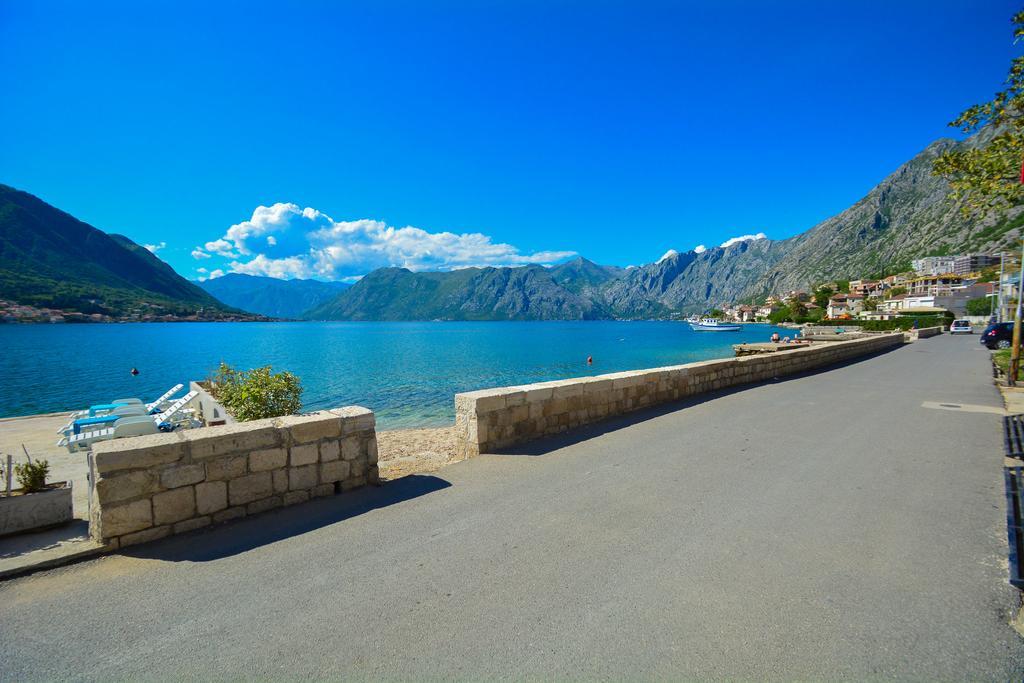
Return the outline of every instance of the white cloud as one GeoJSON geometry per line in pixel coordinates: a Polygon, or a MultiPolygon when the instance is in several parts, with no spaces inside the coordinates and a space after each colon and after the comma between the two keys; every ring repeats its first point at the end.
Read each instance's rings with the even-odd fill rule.
{"type": "Polygon", "coordinates": [[[212,255],[206,252],[201,248],[197,246],[192,250],[191,255],[196,260],[212,258],[212,255]]]}
{"type": "Polygon", "coordinates": [[[309,278],[312,274],[305,259],[299,256],[276,259],[269,258],[261,253],[247,262],[232,261],[229,265],[232,272],[253,275],[266,276],[280,279],[301,278],[309,278]]]}
{"type": "Polygon", "coordinates": [[[224,271],[220,269],[214,269],[209,275],[209,279],[215,279],[224,276],[224,271]]]}
{"type": "Polygon", "coordinates": [[[748,234],[730,238],[721,244],[719,247],[726,248],[740,242],[753,241],[767,238],[766,234],[762,232],[754,234],[748,234]]]}
{"type": "Polygon", "coordinates": [[[146,249],[152,253],[155,254],[162,249],[166,247],[166,241],[162,241],[158,244],[146,244],[142,246],[146,249]]]}
{"type": "Polygon", "coordinates": [[[677,251],[673,249],[669,249],[663,254],[661,258],[658,259],[657,263],[660,263],[670,258],[674,257],[678,255],[677,251]]]}
{"type": "Polygon", "coordinates": [[[342,277],[340,281],[352,284],[362,279],[362,276],[350,276],[346,277],[342,277]]]}
{"type": "Polygon", "coordinates": [[[237,258],[238,254],[232,251],[232,243],[224,239],[218,239],[204,244],[206,251],[227,258],[237,258]]]}
{"type": "Polygon", "coordinates": [[[288,279],[293,277],[343,280],[360,276],[374,269],[389,266],[405,267],[411,270],[451,270],[476,266],[509,266],[553,263],[575,255],[573,251],[546,251],[523,253],[513,245],[493,242],[489,236],[479,233],[430,232],[412,226],[396,227],[377,220],[334,221],[331,217],[313,208],[303,208],[291,203],[278,203],[271,206],[258,206],[250,219],[229,227],[222,238],[205,243],[205,251],[233,260],[227,266],[234,272],[288,279]]]}
{"type": "Polygon", "coordinates": [[[693,251],[698,254],[704,253],[707,249],[705,245],[701,244],[700,244],[695,247],[694,247],[693,251]]]}
{"type": "Polygon", "coordinates": [[[200,268],[196,268],[196,272],[203,274],[209,273],[207,269],[203,267],[198,267],[200,268]]]}

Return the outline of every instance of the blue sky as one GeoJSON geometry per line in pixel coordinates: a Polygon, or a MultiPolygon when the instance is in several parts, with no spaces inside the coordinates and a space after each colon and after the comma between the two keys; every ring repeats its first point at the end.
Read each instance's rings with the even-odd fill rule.
{"type": "Polygon", "coordinates": [[[584,2],[54,3],[0,0],[0,182],[24,189],[100,228],[160,247],[158,254],[188,278],[231,269],[282,276],[353,277],[387,264],[424,268],[552,261],[574,252],[607,264],[649,263],[665,252],[762,232],[775,239],[790,236],[845,208],[935,138],[954,133],[944,125],[967,105],[987,99],[998,88],[1014,55],[1009,22],[1017,4],[1003,1],[584,2]]]}

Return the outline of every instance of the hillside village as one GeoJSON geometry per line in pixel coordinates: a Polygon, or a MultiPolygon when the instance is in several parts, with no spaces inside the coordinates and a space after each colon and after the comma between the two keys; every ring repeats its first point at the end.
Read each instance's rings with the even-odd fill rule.
{"type": "Polygon", "coordinates": [[[953,256],[931,256],[913,260],[911,270],[877,279],[839,280],[822,283],[810,291],[796,290],[771,295],[758,302],[740,304],[732,303],[721,307],[722,318],[737,322],[811,322],[827,320],[887,320],[903,316],[951,314],[956,317],[997,315],[999,306],[1005,307],[1015,300],[1017,287],[1016,264],[1008,258],[990,254],[966,254],[953,256]],[[1002,280],[1002,297],[998,284],[1002,280]]]}

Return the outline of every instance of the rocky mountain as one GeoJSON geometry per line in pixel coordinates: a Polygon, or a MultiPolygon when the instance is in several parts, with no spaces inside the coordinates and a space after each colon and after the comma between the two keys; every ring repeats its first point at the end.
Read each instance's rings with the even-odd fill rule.
{"type": "Polygon", "coordinates": [[[207,316],[232,311],[198,287],[180,276],[168,265],[144,248],[124,236],[108,234],[74,218],[30,194],[5,185],[0,185],[0,298],[21,304],[119,316],[130,311],[157,314],[190,315],[202,309],[207,316]]]}
{"type": "Polygon", "coordinates": [[[347,283],[297,279],[287,280],[233,273],[198,283],[201,288],[228,306],[253,313],[270,317],[294,319],[300,318],[307,311],[318,307],[349,287],[347,283]]]}
{"type": "Polygon", "coordinates": [[[851,207],[790,240],[785,255],[769,267],[762,278],[745,293],[753,296],[803,287],[826,280],[864,277],[882,271],[907,270],[911,260],[922,256],[958,253],[993,252],[1018,244],[1024,222],[1024,206],[998,212],[981,220],[964,216],[957,204],[948,198],[950,190],[947,182],[931,174],[933,160],[945,150],[955,146],[976,144],[977,138],[966,141],[939,140],[900,167],[851,207]]]}
{"type": "Polygon", "coordinates": [[[370,274],[362,282],[316,311],[314,317],[349,319],[519,319],[658,318],[703,312],[720,305],[811,286],[832,279],[852,279],[908,269],[913,257],[953,253],[993,252],[1019,244],[1024,224],[1024,207],[1013,207],[979,220],[964,216],[949,196],[949,184],[931,174],[933,159],[952,146],[978,144],[989,132],[966,141],[938,140],[895,171],[853,206],[803,233],[785,240],[748,240],[706,250],[667,254],[659,262],[625,270],[578,259],[547,269],[538,267],[473,269],[448,273],[413,273],[391,269],[370,274]]]}
{"type": "MultiPolygon", "coordinates": [[[[316,320],[332,319],[355,320],[538,320],[607,318],[608,314],[599,303],[589,297],[578,294],[552,279],[552,270],[539,266],[527,266],[518,268],[470,268],[448,272],[425,272],[415,273],[403,268],[386,268],[373,271],[350,288],[322,306],[306,313],[304,317],[316,320]]],[[[581,290],[588,286],[563,271],[563,282],[581,290]]]]}
{"type": "Polygon", "coordinates": [[[743,297],[763,279],[768,268],[784,257],[792,246],[792,240],[778,241],[759,239],[738,242],[726,247],[716,247],[699,252],[691,251],[668,255],[659,262],[628,270],[624,277],[608,284],[601,292],[608,309],[621,318],[665,317],[673,313],[699,313],[723,302],[731,302],[743,297]]]}

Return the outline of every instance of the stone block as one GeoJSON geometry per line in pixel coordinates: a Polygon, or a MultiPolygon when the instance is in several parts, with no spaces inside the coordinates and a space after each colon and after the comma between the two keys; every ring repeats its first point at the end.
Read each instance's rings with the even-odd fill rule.
{"type": "Polygon", "coordinates": [[[527,396],[526,391],[509,391],[505,396],[505,408],[511,408],[525,405],[527,401],[527,396]]]}
{"type": "Polygon", "coordinates": [[[457,406],[461,404],[468,412],[473,413],[480,414],[504,409],[506,405],[506,394],[507,390],[501,389],[491,389],[471,392],[466,392],[456,395],[456,402],[457,406]]]}
{"type": "Polygon", "coordinates": [[[271,470],[284,468],[287,464],[288,452],[283,446],[278,448],[266,449],[255,451],[249,454],[249,471],[255,472],[271,470]]]}
{"type": "Polygon", "coordinates": [[[547,383],[540,383],[542,384],[528,385],[524,386],[526,402],[531,404],[540,403],[551,399],[553,396],[554,387],[547,383]]]}
{"type": "Polygon", "coordinates": [[[282,498],[279,496],[273,496],[249,503],[246,507],[247,514],[255,514],[279,507],[282,505],[282,498]]]}
{"type": "Polygon", "coordinates": [[[221,511],[213,515],[212,519],[214,523],[219,523],[243,517],[247,514],[244,506],[236,506],[221,511]]]}
{"type": "Polygon", "coordinates": [[[321,443],[320,446],[320,458],[321,462],[328,462],[340,459],[340,454],[341,448],[340,441],[336,440],[329,440],[321,443]]]}
{"type": "Polygon", "coordinates": [[[273,489],[275,493],[282,493],[288,490],[288,473],[287,469],[281,469],[272,471],[273,489]]]}
{"type": "Polygon", "coordinates": [[[152,517],[152,506],[149,498],[118,505],[102,506],[100,513],[100,526],[103,539],[120,536],[153,526],[152,517]]]}
{"type": "Polygon", "coordinates": [[[367,462],[370,464],[376,464],[378,461],[378,449],[376,437],[374,434],[366,443],[367,462]]]}
{"type": "Polygon", "coordinates": [[[313,464],[319,461],[318,446],[316,443],[294,446],[290,447],[290,466],[295,467],[313,464]]]}
{"type": "Polygon", "coordinates": [[[343,460],[332,461],[320,464],[320,481],[326,483],[341,481],[345,479],[350,475],[351,467],[351,462],[343,460]]]}
{"type": "Polygon", "coordinates": [[[362,476],[357,477],[351,477],[343,482],[342,482],[342,491],[346,491],[365,486],[367,480],[362,476]]]}
{"type": "Polygon", "coordinates": [[[97,472],[101,475],[116,471],[130,469],[145,469],[173,463],[185,458],[187,445],[182,438],[182,432],[173,432],[99,442],[93,445],[94,460],[97,472]]]}
{"type": "Polygon", "coordinates": [[[191,518],[196,515],[195,493],[193,487],[184,487],[156,494],[152,499],[154,524],[159,525],[168,524],[191,518]]]}
{"type": "Polygon", "coordinates": [[[280,418],[279,423],[282,428],[286,428],[290,432],[292,444],[301,444],[314,442],[324,439],[341,437],[342,431],[342,418],[328,410],[304,415],[293,415],[280,418]]]}
{"type": "Polygon", "coordinates": [[[308,491],[300,490],[285,493],[283,499],[283,504],[287,506],[305,502],[309,499],[310,496],[308,491]]]}
{"type": "Polygon", "coordinates": [[[119,538],[119,547],[124,547],[152,541],[168,536],[171,532],[171,526],[168,525],[144,530],[124,535],[119,538]]]}
{"type": "Polygon", "coordinates": [[[187,430],[180,432],[188,443],[191,456],[194,461],[210,459],[234,453],[249,452],[281,445],[282,430],[278,427],[275,419],[263,419],[243,423],[187,430]]]}
{"type": "Polygon", "coordinates": [[[342,436],[346,435],[375,429],[375,417],[373,412],[366,408],[358,406],[349,406],[341,408],[328,411],[342,418],[342,436]]]}
{"type": "Polygon", "coordinates": [[[379,472],[377,465],[372,465],[367,468],[366,478],[368,483],[372,485],[377,485],[380,483],[379,472]]]}
{"type": "Polygon", "coordinates": [[[364,461],[360,459],[356,459],[358,460],[351,461],[350,466],[349,477],[359,477],[363,475],[365,471],[366,467],[364,461]]]}
{"type": "Polygon", "coordinates": [[[584,382],[579,380],[564,380],[557,383],[553,388],[552,398],[553,400],[574,398],[582,395],[584,382]]]}
{"type": "Polygon", "coordinates": [[[341,443],[341,455],[344,460],[354,460],[362,455],[362,439],[357,436],[350,436],[344,438],[341,443]]]}
{"type": "Polygon", "coordinates": [[[205,515],[222,510],[227,507],[227,484],[222,481],[214,481],[212,482],[205,482],[197,484],[195,488],[196,506],[198,514],[205,515]]]}
{"type": "Polygon", "coordinates": [[[236,479],[244,475],[247,470],[247,456],[243,455],[236,455],[208,461],[206,464],[206,481],[218,481],[236,479]]]}
{"type": "Polygon", "coordinates": [[[152,470],[136,470],[134,471],[116,471],[106,476],[99,477],[96,482],[95,493],[100,505],[119,502],[150,495],[162,489],[156,471],[152,470]]]}
{"type": "Polygon", "coordinates": [[[292,467],[288,469],[289,481],[289,490],[311,489],[318,484],[318,466],[314,464],[300,467],[292,467]]]}
{"type": "Polygon", "coordinates": [[[205,479],[205,466],[201,463],[196,463],[187,465],[180,465],[165,469],[161,473],[161,484],[168,489],[173,489],[198,483],[205,479]]]}
{"type": "Polygon", "coordinates": [[[207,516],[203,516],[180,522],[173,525],[173,533],[176,534],[184,533],[208,526],[211,524],[211,517],[207,516]]]}
{"type": "Polygon", "coordinates": [[[311,496],[316,497],[323,497],[335,494],[335,486],[332,484],[319,484],[310,491],[311,496]]]}
{"type": "Polygon", "coordinates": [[[235,479],[228,482],[229,501],[232,506],[242,505],[263,498],[270,496],[273,491],[271,472],[257,472],[235,479]]]}

